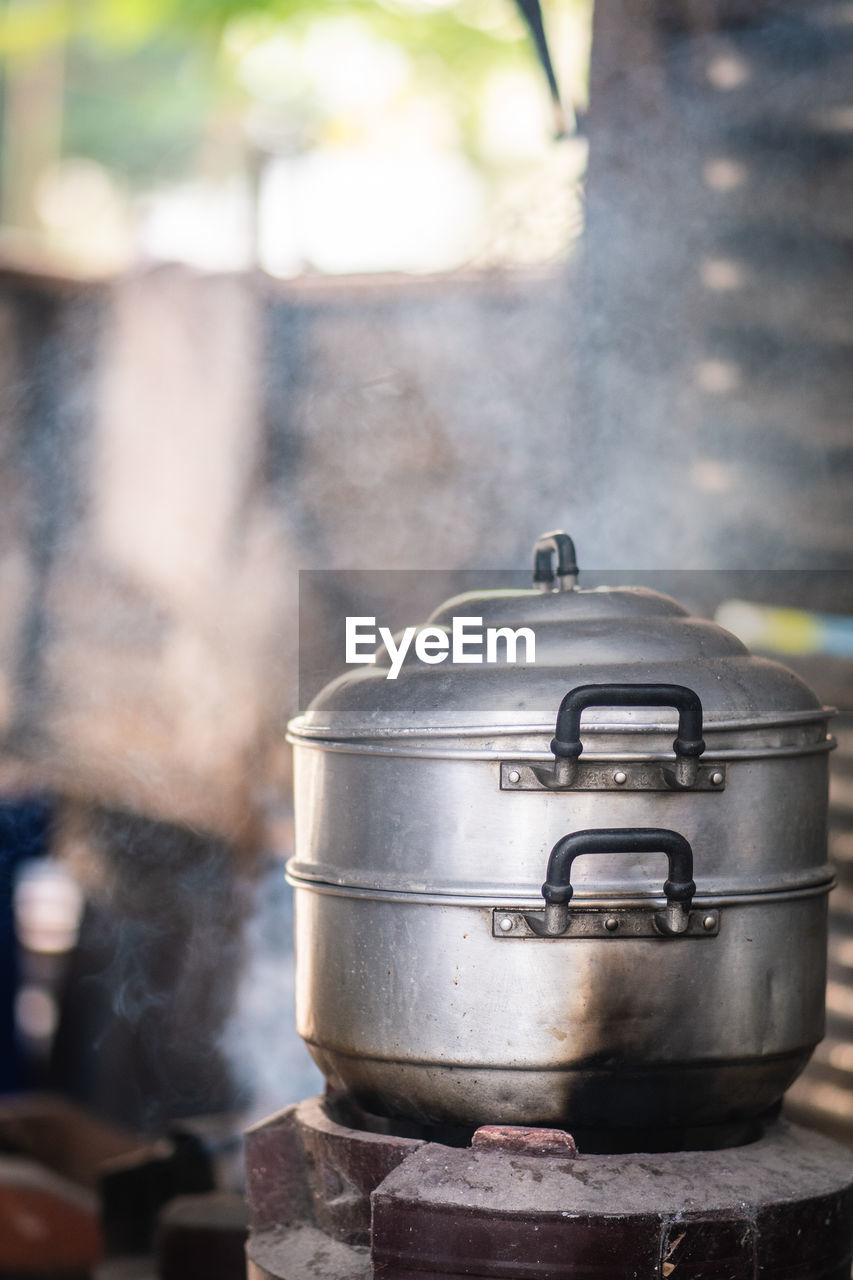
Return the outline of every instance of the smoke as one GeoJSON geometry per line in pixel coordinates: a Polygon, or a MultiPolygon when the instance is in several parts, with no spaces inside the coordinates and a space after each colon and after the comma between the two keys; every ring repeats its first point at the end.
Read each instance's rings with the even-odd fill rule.
{"type": "Polygon", "coordinates": [[[263,869],[255,888],[252,912],[245,928],[243,969],[232,1012],[220,1042],[234,1078],[240,1084],[247,1100],[248,1120],[257,1119],[322,1090],[323,1080],[295,1029],[294,1016],[295,967],[293,948],[293,892],[286,882],[282,863],[276,858],[263,869]]]}
{"type": "Polygon", "coordinates": [[[60,836],[60,848],[85,881],[88,894],[76,948],[69,958],[52,1066],[56,1085],[117,1121],[136,1129],[159,1131],[170,1120],[198,1114],[237,1110],[244,1100],[219,1049],[219,1036],[234,1002],[242,956],[241,932],[249,905],[251,884],[230,843],[217,837],[121,811],[86,808],[60,836]],[[72,837],[78,843],[75,851],[66,846],[72,837]]]}

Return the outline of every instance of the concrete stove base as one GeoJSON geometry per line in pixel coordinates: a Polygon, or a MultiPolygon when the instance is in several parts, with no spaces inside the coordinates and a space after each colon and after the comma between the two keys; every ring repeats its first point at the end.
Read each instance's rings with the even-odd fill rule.
{"type": "Polygon", "coordinates": [[[451,1280],[465,1276],[536,1280],[849,1280],[853,1250],[853,1154],[824,1137],[777,1119],[754,1144],[715,1151],[620,1155],[577,1155],[568,1137],[548,1130],[479,1130],[465,1149],[349,1128],[333,1119],[323,1099],[311,1099],[259,1124],[246,1137],[251,1230],[248,1246],[248,1280],[360,1280],[375,1275],[391,1280],[451,1280]]]}

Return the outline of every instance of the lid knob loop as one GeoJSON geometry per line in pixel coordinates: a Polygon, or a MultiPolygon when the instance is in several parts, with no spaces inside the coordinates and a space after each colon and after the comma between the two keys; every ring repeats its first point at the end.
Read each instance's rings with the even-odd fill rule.
{"type": "Polygon", "coordinates": [[[570,536],[562,531],[553,531],[539,536],[534,547],[533,584],[543,591],[565,591],[573,589],[577,584],[578,571],[574,543],[570,536]]]}

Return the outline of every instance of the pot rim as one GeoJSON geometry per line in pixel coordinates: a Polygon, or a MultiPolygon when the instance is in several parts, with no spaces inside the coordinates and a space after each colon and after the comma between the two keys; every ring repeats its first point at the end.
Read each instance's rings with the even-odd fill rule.
{"type": "MultiPolygon", "coordinates": [[[[396,740],[443,739],[532,734],[553,734],[554,721],[531,723],[495,723],[421,726],[405,725],[360,726],[350,734],[343,725],[307,723],[309,713],[302,713],[288,721],[286,737],[291,744],[306,741],[359,743],[380,740],[396,740]]],[[[817,724],[837,717],[838,709],[829,705],[818,708],[743,718],[719,719],[709,718],[704,721],[703,733],[759,730],[778,727],[817,724]]],[[[584,734],[637,734],[670,733],[678,723],[674,718],[665,720],[627,722],[623,721],[587,719],[584,723],[584,734]]]]}
{"type": "MultiPolygon", "coordinates": [[[[291,745],[332,752],[392,757],[502,761],[509,759],[538,762],[554,760],[551,751],[530,742],[531,738],[550,740],[553,724],[523,724],[361,728],[349,733],[332,725],[307,725],[303,715],[288,722],[286,739],[291,745]]],[[[744,719],[707,721],[703,729],[707,744],[703,757],[704,763],[768,758],[795,757],[827,753],[836,747],[836,740],[827,730],[827,722],[839,713],[829,705],[818,710],[744,719]],[[767,741],[765,736],[780,730],[781,741],[767,741]],[[815,739],[822,726],[825,737],[815,739]]],[[[676,729],[675,723],[657,720],[625,723],[611,720],[592,720],[584,724],[584,759],[597,762],[674,761],[673,745],[649,742],[645,750],[611,741],[596,743],[595,739],[654,739],[655,735],[669,737],[676,729]]]]}
{"type": "MultiPolygon", "coordinates": [[[[420,892],[333,882],[298,871],[296,861],[292,859],[286,865],[286,880],[293,887],[327,895],[400,904],[474,907],[528,910],[543,906],[541,894],[503,890],[490,893],[481,885],[476,893],[442,892],[433,889],[420,892]]],[[[751,888],[703,892],[700,888],[692,899],[695,907],[744,906],[804,899],[828,895],[838,882],[832,868],[826,865],[793,883],[763,890],[751,888]]],[[[579,906],[586,904],[604,909],[624,907],[634,904],[645,906],[655,905],[666,906],[666,898],[662,891],[643,893],[633,887],[620,894],[607,889],[597,893],[578,890],[571,901],[579,906]]]]}
{"type": "MultiPolygon", "coordinates": [[[[455,759],[497,761],[515,760],[520,761],[552,762],[554,758],[551,752],[517,748],[511,746],[489,749],[437,749],[405,743],[399,746],[362,743],[355,740],[313,740],[288,736],[287,741],[292,744],[332,753],[362,754],[395,758],[455,759]]],[[[798,757],[828,753],[837,747],[836,738],[829,736],[825,741],[780,747],[763,746],[754,748],[722,748],[706,751],[702,758],[704,763],[774,758],[798,757]]],[[[610,762],[655,761],[671,762],[676,759],[674,752],[597,752],[585,750],[583,756],[584,761],[610,762]]]]}

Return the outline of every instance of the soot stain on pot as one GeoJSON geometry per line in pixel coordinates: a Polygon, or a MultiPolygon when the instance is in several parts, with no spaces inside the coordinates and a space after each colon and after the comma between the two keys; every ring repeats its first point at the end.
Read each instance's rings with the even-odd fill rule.
{"type": "MultiPolygon", "coordinates": [[[[596,1070],[608,1071],[629,1069],[643,1061],[653,1061],[659,1054],[659,1026],[650,985],[647,992],[651,1007],[646,1015],[638,1007],[638,965],[636,956],[624,949],[606,947],[598,956],[599,971],[596,982],[597,991],[606,993],[606,999],[597,1000],[591,1022],[586,1015],[590,992],[581,972],[578,983],[567,986],[561,1008],[557,1010],[560,1024],[574,1029],[567,1052],[560,1065],[573,1071],[596,1070]],[[626,1026],[630,1026],[630,1044],[626,1046],[626,1026]],[[620,1040],[623,1047],[614,1051],[620,1040]]],[[[560,1035],[558,1025],[546,1027],[547,1034],[562,1044],[568,1039],[567,1033],[560,1035]]]]}

